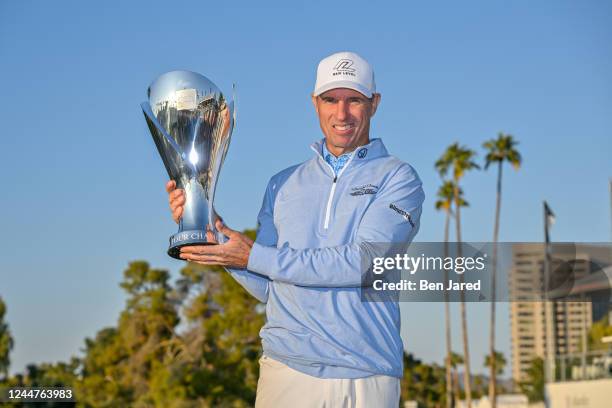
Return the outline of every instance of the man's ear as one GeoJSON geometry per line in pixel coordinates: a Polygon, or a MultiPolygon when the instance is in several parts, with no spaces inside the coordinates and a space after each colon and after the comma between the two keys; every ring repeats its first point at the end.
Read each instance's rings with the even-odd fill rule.
{"type": "Polygon", "coordinates": [[[375,112],[376,114],[376,109],[378,109],[378,105],[380,102],[380,94],[378,94],[374,93],[373,95],[372,93],[372,113],[370,113],[370,117],[374,116],[375,112]]]}
{"type": "Polygon", "coordinates": [[[313,105],[318,116],[318,112],[317,95],[316,97],[313,93],[311,96],[311,97],[313,105]]]}
{"type": "Polygon", "coordinates": [[[373,117],[376,112],[381,99],[381,94],[377,93],[373,93],[372,96],[371,101],[372,99],[372,106],[371,117],[373,117]]]}

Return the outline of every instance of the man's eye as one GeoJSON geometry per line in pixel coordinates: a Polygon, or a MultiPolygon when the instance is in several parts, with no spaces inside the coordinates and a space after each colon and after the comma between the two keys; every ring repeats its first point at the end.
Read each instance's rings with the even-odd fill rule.
{"type": "Polygon", "coordinates": [[[322,98],[325,103],[334,103],[335,100],[332,98],[326,97],[328,98],[322,98]]]}
{"type": "Polygon", "coordinates": [[[358,98],[350,98],[349,101],[349,103],[354,104],[359,104],[363,103],[362,99],[358,98]]]}

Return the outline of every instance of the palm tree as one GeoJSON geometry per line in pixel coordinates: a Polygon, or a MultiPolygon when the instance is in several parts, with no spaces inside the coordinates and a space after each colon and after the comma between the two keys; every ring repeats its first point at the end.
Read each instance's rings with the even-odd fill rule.
{"type": "MultiPolygon", "coordinates": [[[[452,181],[446,179],[440,187],[437,193],[438,199],[435,204],[435,209],[444,211],[446,215],[445,219],[444,238],[444,258],[448,257],[448,251],[449,231],[450,219],[452,215],[452,208],[454,193],[454,185],[452,181]]],[[[444,293],[445,303],[445,317],[446,339],[446,356],[445,360],[446,374],[446,406],[449,408],[452,406],[452,369],[451,358],[452,354],[451,343],[450,310],[448,295],[446,289],[444,293]]],[[[460,206],[469,206],[462,196],[463,190],[459,189],[460,199],[460,206]]],[[[448,282],[448,271],[444,268],[444,282],[448,282]]]]}
{"type": "MultiPolygon", "coordinates": [[[[461,236],[460,199],[461,201],[459,182],[467,171],[480,168],[473,159],[476,155],[476,152],[468,148],[461,146],[456,142],[448,147],[438,161],[434,165],[443,178],[452,169],[453,189],[453,199],[455,206],[455,213],[457,245],[457,255],[461,258],[461,236]]],[[[466,394],[466,400],[467,408],[471,408],[471,394],[469,352],[467,325],[467,315],[465,301],[465,294],[463,290],[460,293],[461,305],[460,303],[464,356],[464,383],[466,394]]],[[[460,282],[463,283],[463,273],[460,276],[460,282]]]]}
{"type": "Polygon", "coordinates": [[[491,302],[489,354],[492,363],[490,367],[489,396],[492,408],[496,408],[496,401],[497,389],[496,378],[498,371],[495,366],[497,361],[491,357],[495,355],[495,330],[496,286],[497,252],[497,245],[499,229],[501,204],[502,178],[503,163],[507,161],[516,169],[519,170],[522,161],[520,153],[514,147],[519,143],[514,140],[512,135],[506,134],[499,132],[497,139],[492,139],[484,143],[483,146],[487,151],[485,158],[485,171],[491,164],[496,163],[498,171],[497,178],[495,219],[493,237],[492,271],[491,276],[491,302]]]}
{"type": "Polygon", "coordinates": [[[455,406],[460,399],[460,393],[459,386],[458,373],[457,366],[464,363],[463,357],[459,354],[455,353],[451,353],[451,359],[450,357],[451,366],[453,370],[453,381],[454,385],[453,388],[454,392],[455,406]]]}
{"type": "Polygon", "coordinates": [[[496,374],[502,374],[507,363],[507,361],[505,357],[502,352],[495,351],[494,353],[495,357],[493,361],[491,358],[491,355],[486,355],[485,358],[485,367],[489,367],[494,366],[496,371],[496,374]]]}

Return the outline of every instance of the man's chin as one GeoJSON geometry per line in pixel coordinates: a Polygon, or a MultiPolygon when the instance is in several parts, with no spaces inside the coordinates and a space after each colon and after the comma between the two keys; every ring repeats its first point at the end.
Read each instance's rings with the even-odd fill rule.
{"type": "Polygon", "coordinates": [[[333,148],[336,150],[340,150],[343,152],[342,154],[350,150],[352,150],[350,144],[332,144],[333,148]]]}
{"type": "Polygon", "coordinates": [[[341,136],[343,135],[335,135],[332,139],[330,144],[338,148],[347,148],[354,144],[353,135],[341,136]]]}

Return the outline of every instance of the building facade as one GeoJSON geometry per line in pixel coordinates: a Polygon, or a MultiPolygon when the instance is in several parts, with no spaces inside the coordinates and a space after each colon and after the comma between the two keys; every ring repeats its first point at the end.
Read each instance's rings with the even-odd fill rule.
{"type": "MultiPolygon", "coordinates": [[[[610,246],[557,244],[551,246],[549,261],[550,278],[547,289],[545,282],[545,244],[526,243],[512,245],[512,262],[508,277],[508,286],[510,302],[511,346],[512,376],[515,384],[526,379],[526,375],[533,359],[539,357],[553,364],[550,369],[554,375],[554,362],[563,356],[587,352],[583,345],[588,345],[588,332],[592,324],[600,316],[594,316],[593,302],[589,294],[575,294],[571,292],[575,282],[587,277],[602,265],[610,263],[610,246]],[[558,301],[541,301],[546,298],[545,292],[555,295],[558,301]]],[[[609,300],[597,308],[597,314],[605,313],[609,307],[609,300]]]]}

